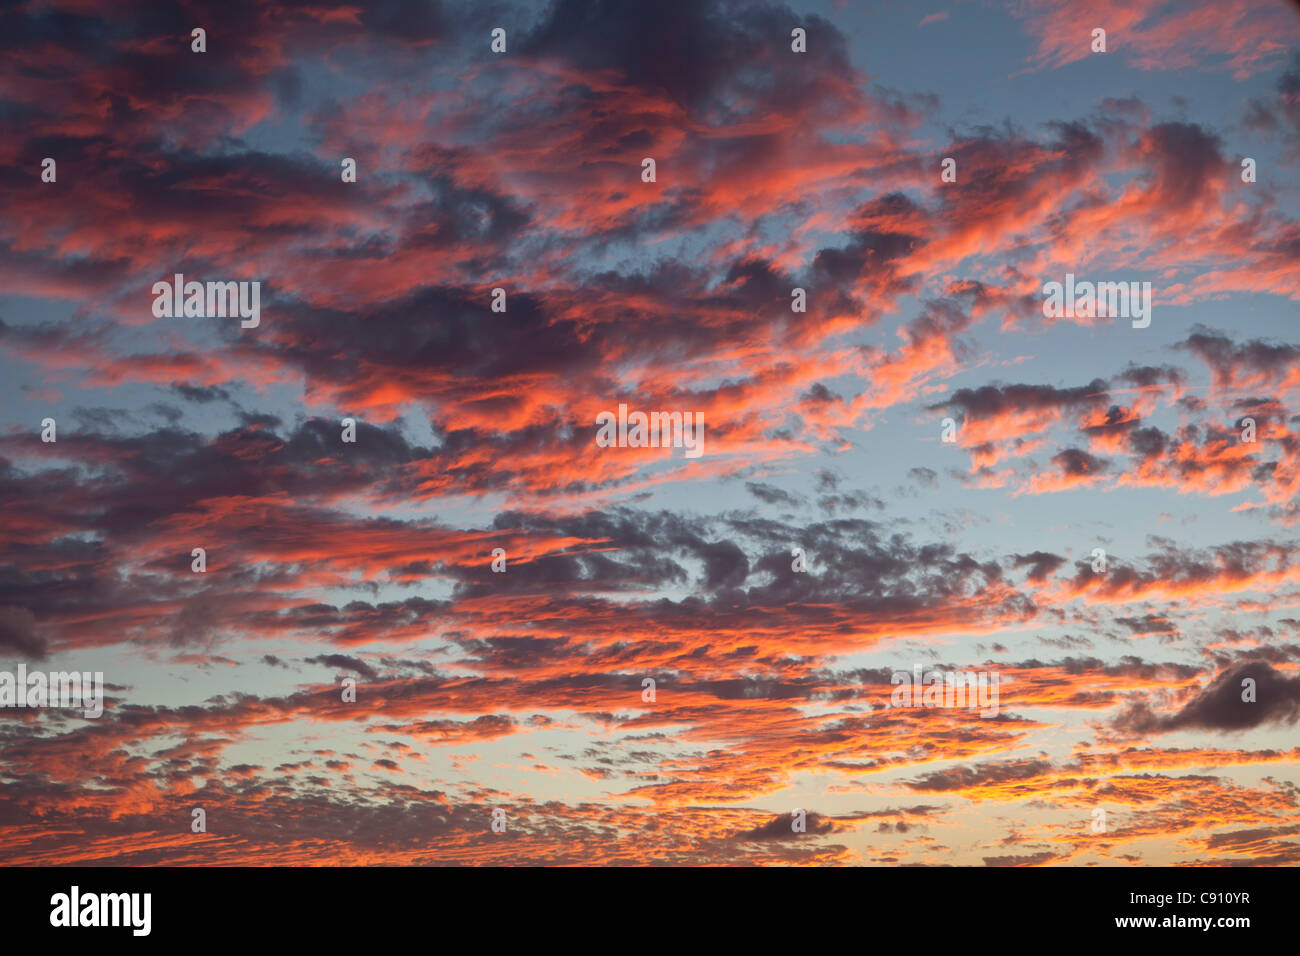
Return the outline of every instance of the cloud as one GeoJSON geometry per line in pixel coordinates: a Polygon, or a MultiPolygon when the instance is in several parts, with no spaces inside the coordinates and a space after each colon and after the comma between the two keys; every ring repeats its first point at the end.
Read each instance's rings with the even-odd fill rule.
{"type": "Polygon", "coordinates": [[[787,814],[778,814],[767,822],[750,830],[735,835],[737,840],[792,840],[809,835],[817,835],[834,832],[836,823],[832,820],[810,811],[805,814],[804,824],[807,829],[802,833],[793,831],[794,816],[787,814]]]}
{"type": "Polygon", "coordinates": [[[359,659],[344,654],[328,654],[305,659],[307,663],[314,663],[333,668],[350,670],[369,680],[377,679],[378,675],[374,668],[359,659]]]}
{"type": "Polygon", "coordinates": [[[46,642],[39,634],[35,615],[28,609],[16,606],[0,606],[0,647],[10,652],[32,659],[43,659],[46,655],[46,642]]]}
{"type": "Polygon", "coordinates": [[[1198,729],[1216,732],[1238,732],[1266,724],[1291,725],[1300,717],[1300,678],[1289,678],[1264,661],[1242,663],[1224,671],[1179,710],[1171,714],[1158,714],[1142,702],[1137,703],[1116,718],[1115,727],[1137,734],[1165,733],[1187,729],[1198,729]],[[1247,680],[1254,681],[1255,701],[1243,699],[1249,696],[1247,680]]]}

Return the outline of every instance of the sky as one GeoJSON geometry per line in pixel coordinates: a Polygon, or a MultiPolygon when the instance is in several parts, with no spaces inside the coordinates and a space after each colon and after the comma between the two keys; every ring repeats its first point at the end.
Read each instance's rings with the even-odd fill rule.
{"type": "Polygon", "coordinates": [[[0,707],[0,863],[11,865],[1293,865],[1300,861],[1300,193],[1300,8],[1274,0],[780,3],[668,0],[91,3],[30,1],[0,11],[0,671],[103,672],[105,712],[0,707]],[[703,416],[701,451],[598,442],[598,419],[619,409],[703,416]],[[259,282],[257,324],[229,315],[159,315],[155,283],[259,282]],[[1150,283],[1149,317],[1045,310],[1050,283],[1150,283]],[[983,675],[998,691],[992,709],[899,697],[914,672],[983,675]]]}

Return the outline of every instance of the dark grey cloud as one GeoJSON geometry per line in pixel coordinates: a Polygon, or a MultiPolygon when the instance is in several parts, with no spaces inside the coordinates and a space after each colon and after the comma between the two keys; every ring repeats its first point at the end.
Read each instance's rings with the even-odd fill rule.
{"type": "Polygon", "coordinates": [[[834,832],[835,824],[832,819],[807,810],[804,821],[806,829],[803,833],[795,832],[792,828],[795,818],[792,814],[777,814],[771,820],[752,829],[735,834],[734,839],[745,841],[794,840],[803,837],[834,832]]]}
{"type": "Polygon", "coordinates": [[[1149,734],[1194,729],[1216,732],[1238,732],[1265,725],[1294,725],[1300,715],[1300,677],[1288,677],[1262,660],[1241,663],[1224,671],[1174,714],[1155,713],[1144,701],[1133,704],[1115,719],[1113,726],[1137,734],[1149,734]],[[1255,701],[1242,700],[1247,691],[1242,684],[1247,678],[1255,683],[1255,701]]]}
{"type": "Polygon", "coordinates": [[[357,658],[342,654],[328,654],[304,659],[308,663],[313,663],[337,669],[345,669],[350,670],[369,680],[373,680],[378,676],[374,668],[357,658]]]}
{"type": "Polygon", "coordinates": [[[35,615],[25,607],[15,606],[0,606],[0,651],[7,653],[15,653],[31,659],[43,659],[46,655],[46,642],[39,633],[35,615]]]}

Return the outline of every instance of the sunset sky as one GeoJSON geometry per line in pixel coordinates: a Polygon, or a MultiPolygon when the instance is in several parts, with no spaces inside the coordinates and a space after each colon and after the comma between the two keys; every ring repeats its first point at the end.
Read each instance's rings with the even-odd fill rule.
{"type": "Polygon", "coordinates": [[[0,709],[0,864],[334,864],[1297,865],[1300,847],[1300,8],[1280,0],[731,3],[714,0],[114,2],[26,0],[0,8],[0,670],[103,671],[105,714],[0,709]],[[703,414],[705,452],[597,446],[596,415],[628,409],[703,414]],[[893,674],[914,669],[996,673],[1000,711],[890,706],[893,674]],[[1152,283],[1150,327],[1119,317],[1044,317],[1044,284],[1078,280],[1152,283]],[[153,284],[186,280],[261,282],[260,324],[229,317],[155,317],[153,284]]]}

